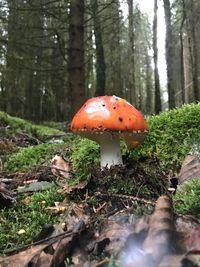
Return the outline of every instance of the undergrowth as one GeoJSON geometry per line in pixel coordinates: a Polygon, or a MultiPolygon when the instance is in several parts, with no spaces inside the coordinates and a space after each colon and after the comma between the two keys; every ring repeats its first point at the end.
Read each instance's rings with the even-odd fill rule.
{"type": "Polygon", "coordinates": [[[38,145],[28,147],[26,148],[20,148],[17,152],[10,155],[7,160],[4,167],[8,171],[14,172],[19,171],[26,170],[30,168],[41,164],[52,158],[58,151],[62,149],[63,151],[66,146],[67,145],[61,144],[53,144],[46,143],[38,145]]]}
{"type": "Polygon", "coordinates": [[[14,133],[21,133],[23,132],[32,135],[42,141],[45,141],[49,136],[50,135],[60,134],[64,132],[61,131],[56,129],[41,125],[37,125],[32,123],[29,121],[16,117],[11,116],[4,112],[1,112],[0,110],[0,127],[4,127],[4,134],[8,134],[7,135],[14,133]]]}
{"type": "Polygon", "coordinates": [[[1,254],[10,249],[16,249],[24,245],[32,242],[37,236],[40,232],[44,224],[53,224],[58,222],[59,218],[49,212],[46,208],[50,206],[54,206],[55,201],[62,201],[64,197],[58,192],[56,187],[49,190],[41,192],[38,192],[30,196],[23,198],[16,203],[10,208],[6,208],[0,211],[0,248],[1,254]]]}
{"type": "MultiPolygon", "coordinates": [[[[200,140],[200,104],[189,104],[183,106],[183,107],[160,113],[159,115],[152,116],[147,119],[149,127],[149,133],[143,143],[134,149],[129,150],[125,147],[123,141],[121,144],[123,157],[125,161],[137,160],[141,160],[145,158],[154,159],[158,161],[163,171],[170,171],[173,173],[178,171],[184,158],[191,150],[197,140],[200,140]]],[[[89,140],[83,140],[73,148],[72,159],[74,167],[78,173],[86,175],[88,172],[98,164],[100,155],[99,146],[95,143],[89,140]]]]}
{"type": "MultiPolygon", "coordinates": [[[[122,142],[122,151],[124,162],[129,164],[133,170],[133,164],[138,161],[142,162],[143,159],[148,159],[155,160],[158,164],[156,168],[162,167],[162,170],[175,172],[179,170],[181,164],[184,158],[191,149],[196,140],[200,140],[200,104],[190,104],[178,109],[176,109],[148,118],[148,122],[150,131],[144,143],[133,150],[128,150],[122,142]]],[[[59,219],[51,214],[45,209],[50,205],[53,205],[55,201],[61,201],[63,197],[55,188],[41,193],[36,193],[31,196],[21,200],[10,208],[6,209],[0,211],[0,250],[4,251],[8,249],[17,247],[31,242],[35,236],[39,233],[42,227],[46,223],[54,223],[59,219]],[[24,230],[23,234],[19,234],[20,230],[24,230]]],[[[89,140],[77,137],[60,144],[54,144],[46,143],[26,148],[21,148],[16,152],[11,154],[7,159],[5,166],[6,170],[12,172],[26,170],[32,167],[43,163],[49,160],[58,152],[62,151],[70,145],[72,151],[71,156],[75,183],[84,180],[90,180],[92,172],[100,167],[100,152],[99,145],[89,140]]],[[[200,219],[199,215],[200,189],[200,183],[197,179],[179,186],[174,201],[176,212],[183,214],[191,214],[196,216],[200,219]]],[[[52,129],[42,126],[38,126],[24,120],[10,116],[4,113],[0,112],[0,127],[4,128],[9,125],[8,131],[17,132],[26,132],[44,141],[49,134],[60,133],[60,131],[52,129]]],[[[102,177],[97,176],[95,182],[95,186],[98,185],[100,190],[104,186],[107,191],[114,193],[122,193],[133,194],[133,185],[127,181],[122,172],[121,176],[114,174],[106,177],[107,181],[102,177]]],[[[159,177],[156,172],[151,174],[148,168],[146,178],[148,182],[144,180],[143,172],[141,175],[141,179],[140,183],[136,182],[137,187],[135,193],[143,197],[151,197],[152,195],[148,188],[150,183],[153,192],[157,191],[156,197],[164,183],[157,182],[159,177]]],[[[134,175],[130,171],[129,178],[131,182],[134,178],[134,175]]]]}
{"type": "Polygon", "coordinates": [[[100,152],[99,145],[96,143],[92,141],[87,139],[83,139],[79,138],[74,144],[72,148],[72,152],[71,159],[73,166],[73,167],[75,174],[75,178],[76,182],[89,179],[90,177],[91,171],[98,167],[100,164],[100,152]]]}
{"type": "Polygon", "coordinates": [[[191,149],[196,141],[195,140],[200,138],[200,103],[198,104],[192,104],[184,105],[180,108],[174,109],[169,111],[163,112],[158,115],[149,117],[148,122],[150,131],[144,143],[140,146],[134,150],[130,151],[130,157],[134,158],[139,159],[143,157],[150,157],[158,159],[162,168],[167,171],[170,170],[175,172],[179,169],[184,158],[191,149]]]}
{"type": "Polygon", "coordinates": [[[176,193],[174,197],[174,203],[175,211],[180,214],[189,214],[195,216],[200,222],[200,204],[199,206],[200,200],[200,180],[198,179],[192,179],[192,180],[185,182],[181,185],[178,188],[176,193]]]}

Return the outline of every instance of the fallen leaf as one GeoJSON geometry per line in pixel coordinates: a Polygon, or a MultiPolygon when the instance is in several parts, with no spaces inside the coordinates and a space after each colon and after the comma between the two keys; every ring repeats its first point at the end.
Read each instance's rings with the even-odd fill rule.
{"type": "Polygon", "coordinates": [[[84,189],[86,186],[88,182],[86,181],[82,181],[84,182],[80,182],[79,184],[73,185],[69,185],[67,182],[63,187],[62,192],[65,193],[70,193],[76,189],[84,189]]]}
{"type": "Polygon", "coordinates": [[[200,226],[199,226],[195,228],[191,230],[191,231],[188,236],[188,238],[187,238],[185,243],[186,243],[187,250],[191,253],[192,252],[196,253],[196,252],[200,253],[200,226]]]}
{"type": "Polygon", "coordinates": [[[82,228],[79,228],[79,232],[73,231],[66,232],[61,235],[55,236],[51,238],[45,239],[29,246],[26,248],[24,248],[12,255],[3,257],[0,257],[0,267],[25,267],[29,266],[36,267],[45,267],[60,266],[63,264],[66,257],[75,245],[77,238],[78,234],[85,229],[85,225],[82,224],[82,228]]]}
{"type": "Polygon", "coordinates": [[[20,193],[30,192],[34,192],[41,191],[49,189],[54,186],[54,184],[46,181],[42,181],[40,182],[36,182],[29,184],[25,186],[21,186],[17,188],[17,191],[20,193]]]}
{"type": "Polygon", "coordinates": [[[183,162],[180,172],[178,176],[178,179],[180,184],[184,182],[194,178],[199,179],[200,179],[200,162],[197,157],[196,157],[192,155],[187,155],[184,161],[183,162]]]}
{"type": "Polygon", "coordinates": [[[58,176],[62,176],[66,178],[69,178],[70,176],[71,167],[69,163],[70,162],[65,161],[63,158],[63,157],[56,155],[51,161],[51,170],[53,174],[53,175],[58,176]]]}

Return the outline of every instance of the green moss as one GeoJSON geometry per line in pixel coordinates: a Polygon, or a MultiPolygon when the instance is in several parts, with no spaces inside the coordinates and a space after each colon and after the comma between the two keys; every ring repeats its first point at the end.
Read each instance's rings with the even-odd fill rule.
{"type": "Polygon", "coordinates": [[[17,152],[8,157],[7,161],[5,163],[5,169],[13,172],[21,170],[26,170],[36,165],[37,165],[41,164],[49,159],[51,159],[54,154],[62,148],[63,150],[66,145],[62,144],[51,144],[45,143],[35,146],[31,146],[26,148],[22,148],[17,152]]]}
{"type": "Polygon", "coordinates": [[[77,139],[74,143],[72,150],[71,161],[72,159],[73,168],[75,172],[77,181],[87,180],[89,177],[91,173],[91,171],[100,165],[100,152],[99,145],[96,143],[90,140],[86,139],[77,139]]]}
{"type": "MultiPolygon", "coordinates": [[[[183,107],[160,113],[159,115],[148,117],[148,122],[150,131],[143,144],[132,150],[129,150],[125,147],[123,141],[121,144],[123,157],[125,162],[133,159],[136,160],[140,160],[147,157],[154,158],[158,160],[163,170],[171,170],[175,172],[179,169],[184,158],[197,141],[200,143],[200,104],[196,104],[184,105],[183,107]]],[[[77,144],[77,145],[72,156],[73,161],[76,166],[76,170],[84,169],[82,162],[88,166],[95,166],[99,160],[99,146],[88,140],[86,140],[77,144]]]]}
{"type": "Polygon", "coordinates": [[[48,138],[48,135],[51,135],[63,133],[62,131],[45,126],[40,125],[36,125],[26,120],[16,117],[11,116],[7,114],[4,112],[0,112],[0,126],[9,126],[7,133],[13,133],[24,132],[34,136],[43,141],[47,139],[45,138],[48,138]]]}
{"type": "Polygon", "coordinates": [[[160,162],[161,166],[165,171],[170,169],[175,171],[179,169],[181,163],[186,155],[191,149],[195,140],[200,138],[200,103],[196,104],[184,105],[183,107],[160,113],[159,115],[153,116],[148,118],[148,122],[150,130],[149,134],[143,144],[137,148],[131,151],[129,155],[131,158],[140,159],[143,157],[150,157],[157,158],[160,162]]]}
{"type": "Polygon", "coordinates": [[[195,179],[188,181],[179,186],[176,193],[174,197],[174,204],[175,210],[177,213],[184,214],[189,214],[193,215],[198,219],[200,220],[200,204],[199,206],[200,200],[200,180],[198,179],[195,179]]]}
{"type": "Polygon", "coordinates": [[[39,234],[44,224],[49,223],[54,223],[58,222],[59,218],[52,214],[48,212],[46,208],[50,206],[54,206],[54,202],[58,201],[62,201],[64,197],[57,191],[57,187],[47,191],[42,192],[38,192],[31,196],[25,199],[21,199],[18,203],[14,204],[11,208],[7,209],[0,210],[0,250],[3,254],[5,250],[19,248],[19,247],[32,242],[35,237],[39,234]],[[18,232],[22,229],[25,233],[21,234],[18,232]]]}

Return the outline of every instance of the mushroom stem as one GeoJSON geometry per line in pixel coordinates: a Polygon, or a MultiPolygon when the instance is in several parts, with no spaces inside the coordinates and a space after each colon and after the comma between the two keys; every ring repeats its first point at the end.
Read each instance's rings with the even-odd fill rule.
{"type": "Polygon", "coordinates": [[[106,167],[110,168],[113,165],[119,165],[123,163],[122,161],[122,157],[120,147],[120,140],[119,136],[112,136],[110,137],[106,136],[106,137],[101,139],[100,143],[101,151],[101,168],[106,167]]]}

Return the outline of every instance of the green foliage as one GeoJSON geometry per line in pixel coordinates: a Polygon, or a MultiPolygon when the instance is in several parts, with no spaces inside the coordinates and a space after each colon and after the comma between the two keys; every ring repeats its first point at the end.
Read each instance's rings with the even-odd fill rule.
{"type": "Polygon", "coordinates": [[[10,133],[16,132],[14,133],[20,132],[24,132],[34,136],[43,141],[50,135],[56,134],[63,133],[63,132],[56,129],[51,128],[46,126],[38,125],[33,124],[30,122],[20,118],[11,116],[7,114],[4,112],[0,112],[0,126],[9,126],[8,131],[12,132],[10,133]]]}
{"type": "Polygon", "coordinates": [[[35,132],[35,136],[40,140],[41,140],[45,141],[46,139],[50,135],[62,134],[64,133],[56,129],[50,128],[46,126],[38,125],[34,125],[34,126],[32,125],[31,129],[31,133],[34,134],[35,132]]]}
{"type": "Polygon", "coordinates": [[[196,266],[199,267],[200,267],[200,259],[196,259],[195,262],[196,266]]]}
{"type": "Polygon", "coordinates": [[[108,263],[107,266],[108,267],[122,267],[122,265],[118,260],[117,261],[115,256],[113,253],[113,256],[112,254],[110,258],[107,258],[108,263]]]}
{"type": "Polygon", "coordinates": [[[20,170],[26,170],[30,168],[31,167],[41,164],[49,159],[60,149],[64,147],[64,144],[51,144],[46,143],[35,146],[31,146],[26,148],[22,148],[17,152],[9,156],[5,164],[5,166],[6,170],[14,172],[20,170]]]}
{"type": "Polygon", "coordinates": [[[77,139],[72,149],[72,153],[71,158],[73,166],[76,176],[76,180],[79,181],[88,179],[92,169],[95,169],[95,167],[100,166],[100,154],[99,145],[96,143],[90,140],[86,139],[77,139]]]}
{"type": "MultiPolygon", "coordinates": [[[[192,149],[197,141],[200,140],[200,104],[192,104],[188,105],[184,105],[183,107],[158,114],[160,115],[152,116],[147,119],[150,131],[143,144],[132,150],[129,150],[125,147],[123,142],[121,143],[123,158],[131,160],[133,159],[138,160],[149,157],[158,159],[161,167],[165,170],[171,170],[176,172],[179,168],[184,158],[192,149]]],[[[84,140],[77,144],[74,150],[72,157],[73,163],[77,170],[86,171],[99,161],[99,146],[88,140],[84,140]],[[88,167],[83,168],[84,164],[88,167]]]]}
{"type": "Polygon", "coordinates": [[[50,223],[54,223],[58,222],[58,217],[55,217],[55,215],[50,214],[46,208],[50,206],[54,206],[54,202],[58,201],[62,201],[64,197],[57,190],[57,188],[53,188],[49,190],[42,192],[38,192],[31,196],[21,200],[10,208],[1,210],[0,213],[0,251],[4,254],[5,250],[19,248],[19,247],[32,242],[34,239],[40,232],[44,224],[50,223]],[[20,234],[19,230],[23,230],[24,233],[20,234]]]}
{"type": "Polygon", "coordinates": [[[155,158],[159,160],[162,168],[166,170],[170,169],[176,171],[179,167],[187,153],[191,150],[194,140],[200,138],[200,104],[192,104],[188,105],[184,105],[183,107],[165,112],[160,113],[159,115],[153,116],[148,118],[148,122],[150,130],[149,134],[143,144],[130,152],[129,156],[138,159],[149,156],[155,158]]]}
{"type": "Polygon", "coordinates": [[[193,215],[200,220],[200,204],[199,206],[200,200],[200,180],[198,179],[195,179],[188,181],[179,186],[176,193],[174,197],[174,206],[177,213],[184,214],[189,214],[193,215]]]}

